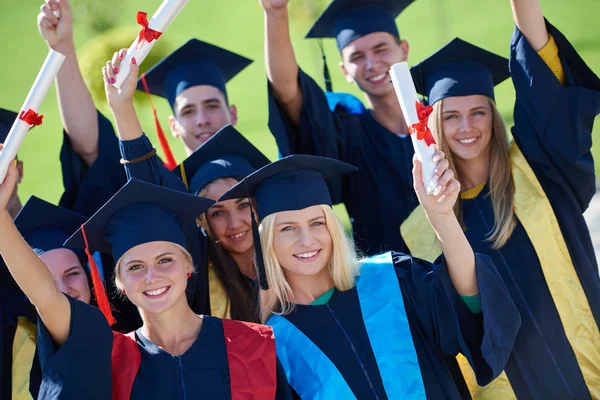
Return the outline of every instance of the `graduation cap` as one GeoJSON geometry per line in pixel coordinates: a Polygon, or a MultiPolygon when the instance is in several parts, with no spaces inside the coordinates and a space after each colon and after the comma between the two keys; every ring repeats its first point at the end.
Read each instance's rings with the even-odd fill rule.
{"type": "Polygon", "coordinates": [[[244,177],[270,163],[269,159],[265,156],[231,125],[227,125],[214,135],[183,162],[173,172],[182,179],[192,194],[197,195],[200,190],[215,179],[230,177],[244,177]]]}
{"type": "Polygon", "coordinates": [[[338,48],[340,51],[350,43],[355,40],[368,34],[376,32],[387,32],[399,38],[399,32],[394,19],[414,0],[334,0],[317,20],[306,36],[306,38],[336,38],[338,48]]]}
{"type": "MultiPolygon", "coordinates": [[[[195,39],[191,39],[182,46],[153,66],[143,75],[147,81],[149,92],[153,94],[167,99],[173,109],[176,97],[187,89],[194,86],[207,85],[219,88],[227,98],[226,86],[227,82],[252,63],[252,60],[211,44],[195,39]]],[[[137,86],[138,90],[145,90],[141,77],[137,86]]]]}
{"type": "Polygon", "coordinates": [[[0,108],[0,143],[4,143],[12,126],[18,115],[18,113],[4,109],[0,108]]]}
{"type": "MultiPolygon", "coordinates": [[[[248,197],[255,197],[258,215],[261,221],[267,216],[278,212],[304,209],[316,205],[325,204],[331,206],[332,202],[325,179],[334,176],[358,170],[355,166],[330,158],[305,155],[291,155],[271,163],[249,175],[232,188],[219,199],[219,201],[248,197]]],[[[268,287],[258,229],[251,207],[251,218],[260,286],[265,291],[268,287]]]]}
{"type": "MultiPolygon", "coordinates": [[[[65,244],[70,247],[84,248],[91,265],[93,261],[90,252],[95,251],[112,254],[115,260],[119,260],[125,252],[138,245],[156,241],[168,241],[185,247],[184,227],[195,223],[196,217],[214,204],[213,200],[200,197],[154,185],[131,178],[114,196],[70,237],[65,244]]],[[[99,307],[111,324],[114,323],[106,297],[98,274],[96,282],[92,272],[92,278],[99,307]],[[99,297],[103,295],[106,306],[102,306],[99,297]]]]}
{"type": "MultiPolygon", "coordinates": [[[[54,205],[32,195],[15,218],[15,224],[22,236],[32,249],[39,255],[43,253],[54,249],[65,248],[64,244],[71,235],[80,228],[82,224],[86,221],[85,217],[64,208],[54,205]]],[[[83,259],[81,251],[76,251],[76,254],[83,259]]]]}
{"type": "Polygon", "coordinates": [[[417,92],[428,97],[428,103],[432,105],[447,97],[477,95],[484,95],[494,100],[494,86],[502,82],[510,76],[507,59],[465,41],[459,38],[455,38],[432,55],[411,68],[411,73],[417,92]]]}

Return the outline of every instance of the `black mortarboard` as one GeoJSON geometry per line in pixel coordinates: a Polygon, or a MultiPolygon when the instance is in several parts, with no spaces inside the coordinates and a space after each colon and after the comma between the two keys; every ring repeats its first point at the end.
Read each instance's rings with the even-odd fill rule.
{"type": "Polygon", "coordinates": [[[18,115],[18,113],[4,109],[0,108],[0,143],[4,143],[5,140],[14,122],[18,115]]]}
{"type": "Polygon", "coordinates": [[[447,97],[475,95],[479,94],[494,99],[494,86],[500,83],[509,77],[508,60],[505,58],[469,43],[459,38],[455,38],[435,53],[411,68],[411,72],[417,92],[428,97],[428,102],[431,106],[438,101],[447,97]]]}

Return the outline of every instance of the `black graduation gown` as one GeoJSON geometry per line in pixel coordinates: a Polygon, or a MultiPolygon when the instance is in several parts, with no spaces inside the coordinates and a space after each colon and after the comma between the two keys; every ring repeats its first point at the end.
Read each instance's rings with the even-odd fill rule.
{"type": "MultiPolygon", "coordinates": [[[[111,399],[112,394],[111,361],[111,354],[113,347],[113,335],[102,314],[95,308],[73,299],[69,298],[72,313],[69,339],[57,349],[41,320],[38,326],[38,344],[41,365],[44,372],[39,398],[68,399],[111,399]]],[[[140,331],[136,332],[135,339],[141,355],[141,362],[131,390],[131,399],[231,399],[230,376],[222,320],[212,317],[204,317],[202,329],[194,344],[182,356],[176,357],[165,352],[142,335],[140,331]]],[[[291,399],[291,394],[285,377],[278,363],[277,368],[277,390],[276,399],[291,399]]]]}
{"type": "MultiPolygon", "coordinates": [[[[433,264],[398,253],[394,253],[394,266],[402,295],[426,393],[427,399],[470,399],[468,391],[464,392],[464,381],[455,381],[454,375],[446,364],[447,357],[463,353],[477,372],[478,381],[483,384],[488,383],[502,371],[512,348],[512,343],[520,325],[519,315],[497,271],[488,257],[476,254],[477,280],[481,298],[482,314],[472,314],[451,283],[443,257],[433,264]]],[[[370,343],[377,338],[368,337],[361,309],[358,292],[355,288],[342,292],[335,290],[327,305],[313,306],[296,305],[294,311],[284,317],[309,338],[331,361],[337,368],[357,399],[387,399],[377,362],[370,343]]],[[[298,371],[305,367],[298,364],[298,371]]]]}
{"type": "Polygon", "coordinates": [[[362,251],[370,255],[389,250],[408,251],[399,233],[399,227],[419,203],[412,187],[412,160],[414,151],[410,137],[399,137],[376,122],[369,110],[364,110],[359,114],[348,112],[346,107],[338,105],[331,112],[325,94],[313,79],[300,70],[299,81],[303,97],[300,126],[296,128],[289,120],[275,98],[269,85],[269,127],[275,138],[282,156],[293,154],[308,154],[334,158],[354,165],[360,168],[357,172],[328,180],[334,204],[344,203],[352,222],[355,242],[362,251]]]}
{"type": "MultiPolygon", "coordinates": [[[[188,281],[187,295],[190,306],[197,314],[210,315],[208,281],[208,239],[201,229],[194,224],[185,228],[186,247],[192,256],[197,271],[188,281]]],[[[138,163],[126,164],[125,169],[128,179],[132,178],[187,193],[187,188],[181,179],[167,169],[157,155],[138,163]]],[[[119,145],[122,156],[125,160],[130,160],[144,156],[153,150],[152,144],[144,133],[139,139],[120,141],[119,145]]]]}
{"type": "MultiPolygon", "coordinates": [[[[510,71],[516,91],[516,102],[514,112],[515,125],[512,129],[513,136],[540,183],[554,211],[573,263],[597,324],[600,325],[600,281],[597,264],[587,225],[582,215],[595,192],[595,175],[591,148],[592,140],[591,135],[594,118],[600,111],[600,80],[585,64],[564,36],[548,22],[547,29],[555,38],[568,83],[563,86],[517,28],[514,33],[511,44],[510,71]]],[[[520,222],[506,245],[498,251],[490,249],[490,244],[483,239],[489,234],[495,222],[487,187],[476,199],[464,201],[464,215],[467,228],[466,234],[475,251],[491,255],[522,316],[523,324],[505,371],[518,398],[569,398],[586,399],[590,396],[575,356],[564,332],[563,326],[542,272],[540,262],[528,236],[520,222]]]]}

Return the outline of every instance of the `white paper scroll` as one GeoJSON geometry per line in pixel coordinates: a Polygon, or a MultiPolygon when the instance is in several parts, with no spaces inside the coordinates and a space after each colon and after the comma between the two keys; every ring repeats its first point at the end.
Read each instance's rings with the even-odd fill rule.
{"type": "MultiPolygon", "coordinates": [[[[390,74],[404,117],[405,121],[408,126],[419,123],[416,105],[419,101],[407,62],[393,64],[390,70],[390,74]]],[[[433,156],[435,152],[434,145],[427,146],[424,140],[418,140],[415,134],[411,134],[411,138],[416,155],[422,164],[422,169],[423,181],[428,194],[432,194],[436,187],[430,187],[430,183],[433,176],[436,164],[433,161],[433,156]]]]}
{"type": "MultiPolygon", "coordinates": [[[[53,50],[50,50],[22,107],[20,113],[26,112],[31,109],[37,113],[47,93],[63,63],[65,56],[53,50]]],[[[0,182],[3,182],[8,170],[9,165],[14,160],[21,145],[27,133],[31,127],[28,123],[17,117],[10,130],[4,144],[4,148],[0,152],[0,182]]]]}
{"type": "MultiPolygon", "coordinates": [[[[163,33],[187,4],[188,0],[164,0],[149,22],[148,28],[163,33]]],[[[156,40],[152,40],[150,43],[143,39],[141,44],[138,45],[139,35],[129,48],[124,58],[121,62],[120,69],[116,76],[116,82],[112,85],[117,88],[120,88],[123,82],[129,74],[130,70],[130,62],[131,58],[135,57],[137,65],[141,64],[148,54],[156,42],[156,40]]]]}

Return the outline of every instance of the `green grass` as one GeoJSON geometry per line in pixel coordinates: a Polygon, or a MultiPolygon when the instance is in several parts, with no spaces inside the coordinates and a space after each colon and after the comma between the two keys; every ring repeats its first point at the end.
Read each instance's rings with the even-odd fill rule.
{"type": "MultiPolygon", "coordinates": [[[[219,45],[256,60],[249,68],[233,80],[228,87],[229,95],[239,110],[239,129],[272,159],[276,156],[275,143],[267,129],[266,84],[263,57],[263,15],[257,0],[232,0],[208,1],[190,0],[185,10],[169,29],[163,38],[175,47],[194,37],[219,45]]],[[[464,0],[418,0],[399,17],[398,22],[402,36],[411,44],[409,63],[416,63],[456,36],[460,37],[507,57],[513,26],[508,0],[486,1],[464,0]]],[[[0,67],[0,107],[16,110],[20,107],[46,55],[46,48],[37,31],[36,18],[41,0],[19,0],[6,4],[0,16],[0,32],[3,61],[0,67]]],[[[32,193],[55,203],[63,191],[58,157],[61,140],[61,128],[54,89],[52,89],[40,110],[46,115],[42,126],[31,131],[24,143],[19,155],[25,161],[25,178],[19,189],[22,201],[32,193]]],[[[563,31],[595,72],[600,72],[600,29],[597,21],[600,14],[600,2],[596,0],[573,0],[567,1],[541,0],[546,17],[563,31]]],[[[320,82],[322,67],[317,42],[302,39],[311,24],[310,18],[292,16],[292,36],[299,64],[320,82]]],[[[122,0],[118,25],[135,27],[135,12],[142,8],[151,15],[162,0],[122,0]]],[[[337,71],[338,53],[332,40],[325,45],[335,90],[360,94],[356,88],[346,83],[337,71]]],[[[497,88],[497,100],[503,114],[510,124],[514,92],[508,81],[497,88]]],[[[76,21],[75,38],[78,50],[84,50],[91,37],[90,30],[82,23],[76,21]]],[[[137,109],[143,125],[150,137],[154,139],[154,131],[149,108],[142,106],[137,109]]],[[[166,102],[156,101],[164,128],[170,111],[166,102]]],[[[178,160],[185,158],[182,147],[173,138],[171,142],[178,160]]],[[[596,143],[593,150],[600,161],[600,144],[596,143]]],[[[599,139],[600,126],[594,132],[594,138],[599,139]]],[[[101,110],[108,114],[106,106],[100,105],[101,110]]],[[[97,79],[101,79],[99,64],[97,79]]],[[[72,0],[75,7],[79,0],[72,0]]],[[[310,0],[291,0],[297,2],[310,0]]]]}

